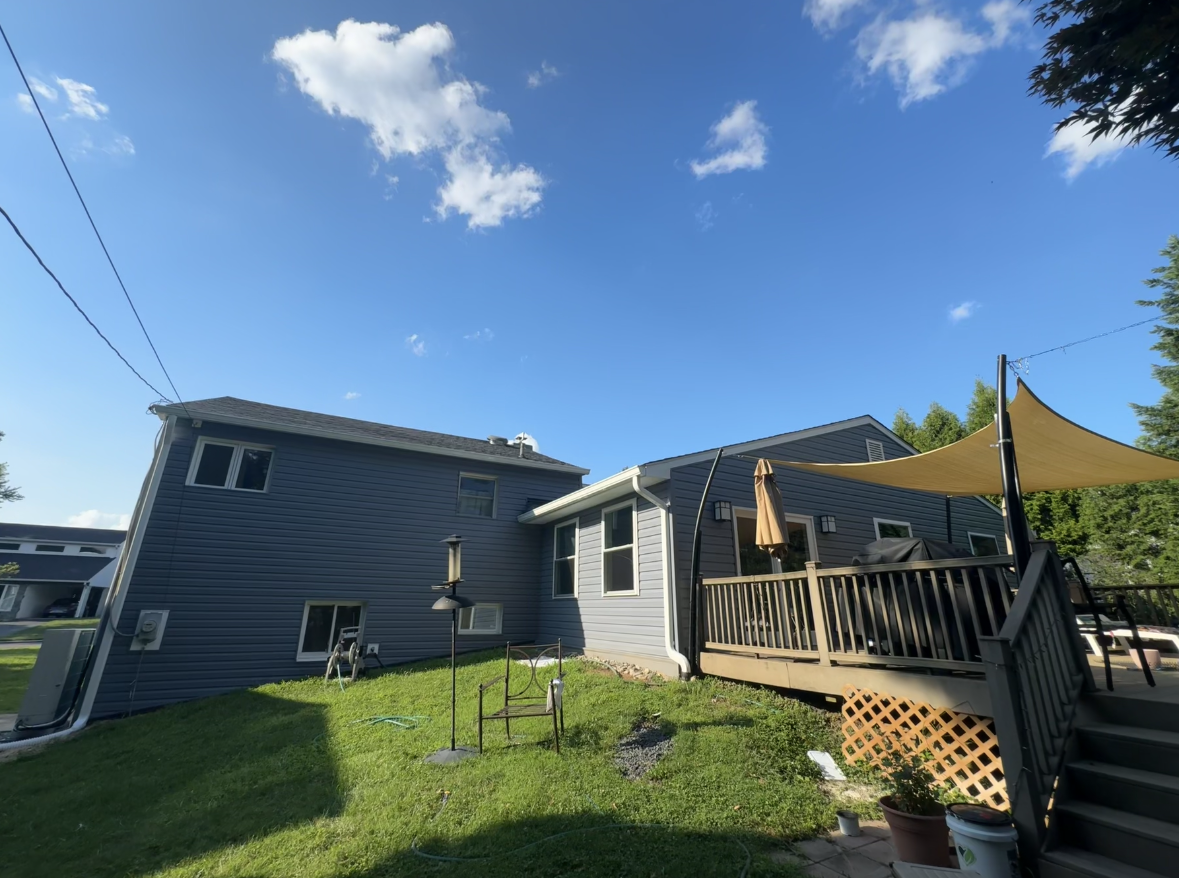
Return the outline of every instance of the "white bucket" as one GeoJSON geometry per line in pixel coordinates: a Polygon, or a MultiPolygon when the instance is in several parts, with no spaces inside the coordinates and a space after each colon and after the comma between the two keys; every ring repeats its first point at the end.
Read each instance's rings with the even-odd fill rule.
{"type": "Polygon", "coordinates": [[[952,834],[960,869],[976,871],[982,878],[1020,878],[1017,844],[1018,834],[1007,815],[984,806],[958,804],[947,807],[946,822],[952,834]]]}

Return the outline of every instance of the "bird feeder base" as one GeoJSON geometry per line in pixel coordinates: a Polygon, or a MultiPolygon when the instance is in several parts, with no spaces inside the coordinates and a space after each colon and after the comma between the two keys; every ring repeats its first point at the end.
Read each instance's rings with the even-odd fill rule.
{"type": "Polygon", "coordinates": [[[443,748],[428,756],[423,761],[427,763],[444,765],[457,763],[471,757],[479,755],[478,750],[470,747],[460,746],[454,749],[448,748],[443,748]]]}

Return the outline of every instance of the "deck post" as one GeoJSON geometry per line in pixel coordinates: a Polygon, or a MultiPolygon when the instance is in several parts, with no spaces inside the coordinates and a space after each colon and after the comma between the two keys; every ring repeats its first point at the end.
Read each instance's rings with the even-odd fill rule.
{"type": "Polygon", "coordinates": [[[805,563],[812,616],[815,623],[815,634],[820,666],[831,666],[829,648],[826,613],[817,571],[821,564],[820,562],[809,561],[805,563]]]}

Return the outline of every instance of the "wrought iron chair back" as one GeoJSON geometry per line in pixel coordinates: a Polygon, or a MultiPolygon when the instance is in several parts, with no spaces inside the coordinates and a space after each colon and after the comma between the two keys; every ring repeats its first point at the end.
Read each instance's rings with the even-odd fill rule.
{"type": "Polygon", "coordinates": [[[551,644],[525,646],[506,643],[505,648],[505,671],[503,675],[479,686],[479,750],[483,749],[483,724],[485,720],[502,720],[510,742],[510,720],[531,717],[552,717],[555,751],[560,752],[559,736],[564,730],[563,708],[561,688],[563,684],[563,654],[561,641],[551,644]],[[484,695],[492,687],[502,682],[504,697],[503,707],[490,713],[484,712],[484,695]],[[552,665],[547,659],[555,660],[556,674],[553,678],[543,679],[546,675],[538,674],[538,669],[552,665]]]}

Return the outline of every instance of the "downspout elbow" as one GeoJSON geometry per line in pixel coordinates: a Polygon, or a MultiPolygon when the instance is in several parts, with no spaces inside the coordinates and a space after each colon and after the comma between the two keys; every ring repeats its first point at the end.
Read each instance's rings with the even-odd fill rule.
{"type": "Polygon", "coordinates": [[[678,637],[673,638],[673,632],[679,631],[674,610],[674,581],[671,574],[672,552],[669,547],[671,536],[669,504],[657,497],[641,485],[640,476],[637,474],[632,477],[632,488],[635,493],[655,506],[659,511],[661,522],[661,550],[664,617],[664,645],[667,656],[678,665],[681,679],[688,679],[691,674],[691,663],[677,648],[678,637]]]}

